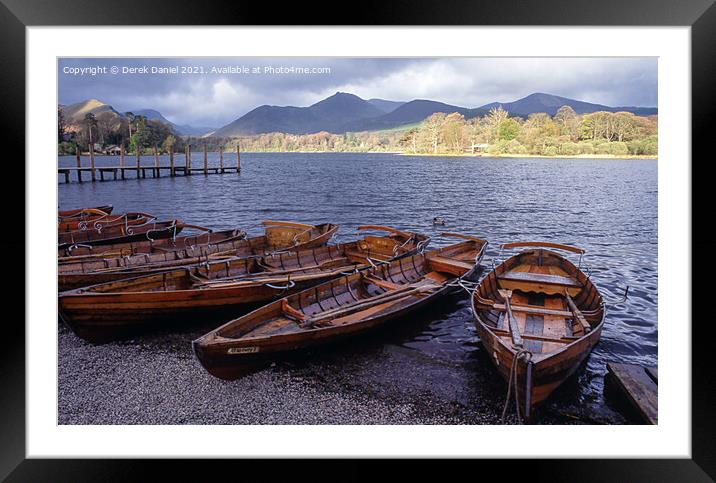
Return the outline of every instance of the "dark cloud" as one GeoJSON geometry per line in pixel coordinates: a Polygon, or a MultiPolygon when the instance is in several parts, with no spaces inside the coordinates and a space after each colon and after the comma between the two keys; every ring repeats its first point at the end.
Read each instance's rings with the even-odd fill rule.
{"type": "Polygon", "coordinates": [[[476,107],[492,101],[511,101],[534,92],[545,92],[586,101],[616,106],[657,106],[657,58],[300,58],[246,57],[240,58],[124,58],[68,58],[59,60],[59,102],[65,105],[95,97],[122,111],[149,108],[160,110],[168,119],[180,124],[222,126],[262,104],[303,106],[309,105],[338,91],[350,92],[365,98],[377,97],[392,100],[431,99],[467,107],[476,107]],[[161,69],[178,68],[179,73],[122,73],[129,69],[143,67],[161,69]],[[299,73],[295,69],[325,69],[319,73],[299,73]],[[110,71],[113,66],[121,70],[116,75],[110,71]],[[83,76],[76,73],[78,69],[85,69],[83,76]],[[220,69],[233,68],[228,74],[220,69]]]}

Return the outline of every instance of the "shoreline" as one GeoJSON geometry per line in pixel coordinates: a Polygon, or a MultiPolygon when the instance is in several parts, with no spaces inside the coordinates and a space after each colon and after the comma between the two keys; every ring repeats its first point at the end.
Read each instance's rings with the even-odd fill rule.
{"type": "Polygon", "coordinates": [[[473,153],[456,154],[440,153],[436,154],[416,153],[417,154],[401,152],[396,154],[408,156],[435,157],[459,157],[494,158],[534,158],[557,159],[658,159],[658,155],[622,155],[600,154],[558,155],[552,156],[529,154],[471,154],[473,153]]]}
{"type": "MultiPolygon", "coordinates": [[[[413,153],[401,151],[242,151],[242,154],[268,154],[272,153],[277,154],[390,154],[402,156],[431,157],[463,157],[486,158],[534,158],[557,159],[651,159],[658,160],[658,155],[621,155],[599,154],[558,155],[552,156],[529,154],[510,154],[452,153],[439,153],[435,154],[427,153],[413,153]]],[[[118,157],[114,155],[99,154],[95,153],[94,157],[118,157]]],[[[74,154],[58,154],[58,157],[69,156],[74,156],[74,154]]],[[[142,154],[142,157],[150,157],[154,154],[142,154]]],[[[87,157],[90,155],[84,153],[80,156],[87,157]]],[[[230,153],[234,151],[224,151],[224,153],[230,153]]],[[[167,156],[167,154],[163,154],[159,156],[167,156]]]]}

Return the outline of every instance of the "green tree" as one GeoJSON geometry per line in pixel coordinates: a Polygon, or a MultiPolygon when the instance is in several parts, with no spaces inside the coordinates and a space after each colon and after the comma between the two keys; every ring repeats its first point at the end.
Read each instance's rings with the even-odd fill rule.
{"type": "Polygon", "coordinates": [[[67,123],[65,119],[64,114],[62,109],[58,107],[57,111],[58,131],[58,143],[65,141],[64,137],[67,132],[67,123]]]}
{"type": "Polygon", "coordinates": [[[512,118],[508,118],[501,121],[498,127],[497,134],[498,139],[508,141],[515,139],[519,135],[520,125],[516,120],[512,118]]]}
{"type": "Polygon", "coordinates": [[[84,116],[83,123],[85,128],[87,132],[88,138],[88,149],[93,148],[93,144],[95,143],[95,139],[94,135],[96,134],[97,122],[95,115],[92,113],[88,113],[84,116]]]}

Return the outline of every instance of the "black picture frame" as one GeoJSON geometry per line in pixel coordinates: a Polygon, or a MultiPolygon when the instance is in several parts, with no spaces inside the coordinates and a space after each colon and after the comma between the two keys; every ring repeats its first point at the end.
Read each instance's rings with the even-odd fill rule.
{"type": "MultiPolygon", "coordinates": [[[[156,25],[455,25],[691,26],[692,49],[692,254],[703,253],[715,247],[716,239],[701,225],[709,217],[710,197],[707,154],[709,121],[714,119],[716,66],[716,7],[713,0],[545,0],[529,3],[518,0],[484,2],[464,1],[362,2],[352,8],[335,2],[285,3],[209,0],[194,3],[165,0],[84,1],[0,0],[0,79],[2,132],[5,143],[8,182],[26,176],[17,151],[25,143],[25,28],[29,26],[156,25]],[[318,12],[335,12],[334,17],[320,17],[318,12]]],[[[4,189],[4,206],[15,219],[0,241],[0,253],[14,254],[4,264],[5,276],[0,277],[5,301],[3,333],[5,343],[0,353],[0,477],[12,481],[119,481],[140,479],[159,469],[167,479],[177,474],[180,481],[189,478],[196,469],[195,462],[168,460],[25,460],[25,330],[20,317],[11,310],[29,288],[24,285],[25,247],[24,224],[17,221],[22,192],[4,189]]],[[[508,464],[510,476],[530,475],[530,480],[573,481],[712,481],[716,476],[716,454],[714,414],[716,403],[712,389],[716,382],[709,350],[711,320],[698,321],[699,305],[692,305],[692,332],[699,335],[692,338],[692,459],[600,460],[524,460],[508,464]]],[[[484,476],[492,469],[505,472],[506,461],[463,461],[450,471],[474,471],[478,467],[484,476]]],[[[350,461],[342,479],[353,480],[376,473],[375,463],[350,461]]],[[[277,478],[283,476],[273,463],[240,463],[243,474],[268,467],[277,478]]],[[[203,480],[220,475],[232,461],[223,460],[221,464],[203,465],[203,480]]],[[[413,474],[427,476],[425,462],[414,461],[405,465],[401,480],[413,474]]],[[[285,475],[310,472],[319,462],[293,462],[285,475]]],[[[692,300],[704,300],[707,288],[692,278],[692,300]]],[[[334,472],[333,464],[320,463],[321,475],[334,472]]],[[[669,323],[689,323],[688,319],[669,323]]]]}

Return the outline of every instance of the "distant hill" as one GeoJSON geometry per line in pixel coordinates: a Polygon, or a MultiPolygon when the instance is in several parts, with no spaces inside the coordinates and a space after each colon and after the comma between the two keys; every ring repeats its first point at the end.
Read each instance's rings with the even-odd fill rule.
{"type": "Polygon", "coordinates": [[[130,111],[135,115],[140,115],[145,117],[150,120],[156,120],[172,126],[177,134],[184,136],[202,136],[213,131],[216,128],[185,125],[179,125],[168,120],[159,111],[152,109],[140,109],[136,110],[130,111]]]}
{"type": "Polygon", "coordinates": [[[621,111],[630,112],[642,116],[653,115],[658,113],[658,108],[642,107],[613,107],[585,102],[545,93],[534,93],[518,100],[504,103],[496,102],[490,103],[480,107],[481,109],[488,110],[492,108],[502,107],[505,110],[514,115],[523,116],[528,116],[529,114],[543,112],[553,116],[561,106],[569,105],[578,114],[590,113],[600,111],[617,112],[621,111]]]}
{"type": "MultiPolygon", "coordinates": [[[[78,130],[86,114],[90,113],[94,114],[96,119],[101,122],[109,123],[113,129],[118,129],[122,119],[126,117],[127,112],[121,113],[108,104],[96,99],[90,99],[73,104],[67,105],[58,105],[64,116],[70,130],[78,130]]],[[[170,125],[177,134],[184,136],[201,136],[214,130],[212,127],[202,127],[186,125],[179,125],[172,122],[165,118],[159,111],[152,109],[136,109],[138,110],[127,111],[135,115],[140,115],[145,117],[150,120],[158,121],[170,125]]]]}
{"type": "Polygon", "coordinates": [[[387,114],[393,111],[399,107],[405,104],[407,102],[402,102],[386,100],[374,98],[368,100],[368,102],[387,114]]]}
{"type": "Polygon", "coordinates": [[[586,102],[545,93],[535,93],[518,100],[510,102],[493,102],[477,108],[470,108],[448,104],[428,99],[418,99],[407,102],[399,102],[380,99],[364,100],[352,94],[339,92],[309,107],[277,106],[264,105],[253,110],[229,124],[215,131],[214,136],[228,137],[251,135],[274,132],[293,134],[305,134],[323,131],[336,134],[348,132],[375,131],[396,129],[418,123],[434,113],[441,112],[446,114],[458,112],[468,119],[488,114],[491,108],[501,107],[514,116],[526,117],[530,114],[540,112],[554,115],[561,106],[569,105],[579,114],[601,111],[617,112],[625,111],[644,116],[658,113],[657,108],[643,107],[614,107],[586,102]]]}
{"type": "Polygon", "coordinates": [[[379,108],[353,94],[337,92],[333,95],[308,107],[278,106],[263,105],[253,110],[229,124],[215,131],[214,136],[229,137],[274,132],[280,132],[292,134],[304,134],[325,131],[333,133],[345,132],[344,125],[360,120],[379,116],[385,113],[379,108]]]}
{"type": "Polygon", "coordinates": [[[404,125],[412,124],[420,122],[434,113],[439,112],[448,114],[455,112],[462,114],[467,118],[471,118],[486,114],[488,111],[480,109],[471,109],[447,104],[435,101],[419,99],[404,103],[399,107],[391,112],[378,117],[352,123],[346,127],[352,131],[364,131],[389,129],[404,125]]]}
{"type": "Polygon", "coordinates": [[[98,121],[109,122],[109,123],[119,125],[122,115],[111,106],[96,99],[89,99],[74,104],[58,106],[62,112],[70,130],[75,130],[79,128],[86,115],[91,112],[98,121]]]}

